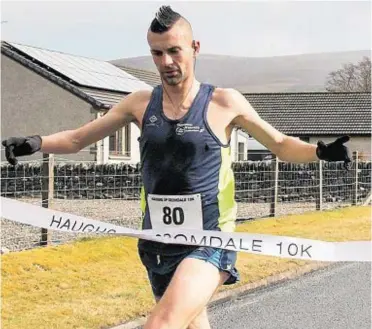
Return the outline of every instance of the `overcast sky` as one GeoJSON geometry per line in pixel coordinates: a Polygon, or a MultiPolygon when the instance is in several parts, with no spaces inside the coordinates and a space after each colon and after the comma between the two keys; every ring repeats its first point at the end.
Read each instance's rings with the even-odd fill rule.
{"type": "Polygon", "coordinates": [[[238,56],[259,57],[324,52],[371,49],[371,1],[365,1],[246,1],[221,2],[209,1],[175,2],[113,1],[1,1],[1,36],[2,40],[15,42],[103,60],[109,60],[127,57],[150,55],[146,39],[146,31],[158,7],[162,5],[169,5],[188,19],[192,24],[195,38],[201,41],[201,53],[238,56]]]}

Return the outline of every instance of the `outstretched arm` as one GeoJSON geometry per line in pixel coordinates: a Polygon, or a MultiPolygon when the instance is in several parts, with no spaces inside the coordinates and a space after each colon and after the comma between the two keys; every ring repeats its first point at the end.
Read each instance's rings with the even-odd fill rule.
{"type": "Polygon", "coordinates": [[[264,145],[280,159],[284,161],[296,163],[303,163],[317,161],[321,159],[329,161],[345,161],[345,165],[351,162],[350,150],[342,144],[349,140],[349,136],[344,136],[338,139],[334,142],[327,145],[322,142],[318,142],[318,144],[311,144],[294,137],[288,136],[279,131],[267,122],[262,119],[242,94],[235,90],[227,88],[226,95],[229,105],[236,112],[232,124],[244,129],[258,141],[264,145]]]}
{"type": "Polygon", "coordinates": [[[291,162],[310,162],[319,160],[316,154],[317,145],[310,144],[293,137],[286,135],[275,128],[267,122],[263,120],[242,94],[235,90],[229,89],[227,92],[231,107],[235,109],[236,115],[232,122],[232,124],[245,130],[258,141],[265,146],[281,160],[291,162]]]}
{"type": "Polygon", "coordinates": [[[68,130],[59,132],[46,136],[42,136],[37,135],[24,137],[11,137],[3,141],[2,144],[5,148],[6,157],[9,162],[14,165],[17,163],[16,157],[26,155],[30,155],[38,151],[46,153],[65,154],[76,153],[87,146],[100,140],[105,137],[110,135],[126,124],[135,121],[134,111],[138,108],[138,104],[144,98],[142,90],[129,95],[109,110],[106,115],[90,122],[74,130],[68,130]]]}
{"type": "Polygon", "coordinates": [[[86,124],[85,125],[74,130],[69,130],[63,131],[50,135],[42,137],[41,151],[45,153],[65,154],[70,153],[75,153],[88,146],[110,135],[126,124],[135,120],[132,113],[133,109],[133,103],[137,97],[135,92],[122,100],[108,111],[107,114],[86,124]]]}

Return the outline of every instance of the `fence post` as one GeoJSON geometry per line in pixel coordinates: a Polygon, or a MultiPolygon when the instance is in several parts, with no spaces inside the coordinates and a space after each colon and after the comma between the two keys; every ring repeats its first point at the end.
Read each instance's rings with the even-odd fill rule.
{"type": "Polygon", "coordinates": [[[49,159],[48,163],[49,167],[48,169],[49,177],[49,182],[48,191],[49,195],[48,196],[48,200],[50,201],[49,206],[50,206],[54,198],[54,154],[49,154],[49,159]]]}
{"type": "Polygon", "coordinates": [[[358,151],[354,151],[356,152],[353,152],[353,156],[355,164],[355,171],[353,188],[353,192],[352,205],[357,205],[358,203],[358,165],[359,155],[358,151]]]}
{"type": "Polygon", "coordinates": [[[323,208],[323,160],[320,160],[318,163],[319,168],[317,172],[318,173],[317,178],[319,182],[319,187],[318,192],[316,195],[316,209],[317,211],[321,211],[323,208]]]}
{"type": "MultiPolygon", "coordinates": [[[[54,194],[54,158],[52,154],[43,153],[42,170],[42,183],[41,185],[42,189],[41,193],[42,195],[42,207],[49,208],[50,202],[53,198],[54,194]]],[[[50,233],[47,229],[41,228],[41,239],[40,244],[43,246],[50,244],[50,233]]]]}
{"type": "Polygon", "coordinates": [[[271,180],[273,183],[273,187],[271,190],[271,198],[270,213],[270,217],[275,217],[276,215],[277,204],[278,194],[278,185],[279,165],[279,160],[274,154],[273,157],[271,164],[271,175],[272,179],[271,180]]]}

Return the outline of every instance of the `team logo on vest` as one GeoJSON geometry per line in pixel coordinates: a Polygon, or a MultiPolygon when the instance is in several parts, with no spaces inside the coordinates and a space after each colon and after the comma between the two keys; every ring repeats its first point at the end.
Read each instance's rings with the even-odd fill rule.
{"type": "Polygon", "coordinates": [[[203,132],[204,130],[204,128],[202,128],[199,126],[194,126],[193,124],[187,123],[186,124],[178,123],[176,129],[176,134],[179,135],[184,135],[185,133],[194,132],[203,132]]]}
{"type": "Polygon", "coordinates": [[[146,126],[153,126],[158,127],[162,124],[162,120],[160,120],[154,115],[152,115],[148,120],[146,124],[146,126]]]}
{"type": "Polygon", "coordinates": [[[150,117],[149,120],[151,123],[154,123],[158,120],[156,116],[154,115],[150,117]]]}

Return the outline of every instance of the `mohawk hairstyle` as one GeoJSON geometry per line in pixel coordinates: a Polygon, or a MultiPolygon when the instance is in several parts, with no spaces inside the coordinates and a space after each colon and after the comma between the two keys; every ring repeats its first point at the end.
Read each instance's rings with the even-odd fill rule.
{"type": "Polygon", "coordinates": [[[155,15],[155,17],[152,22],[150,28],[151,32],[158,33],[162,33],[168,31],[182,16],[178,13],[172,10],[170,6],[161,6],[158,11],[155,15]]]}

